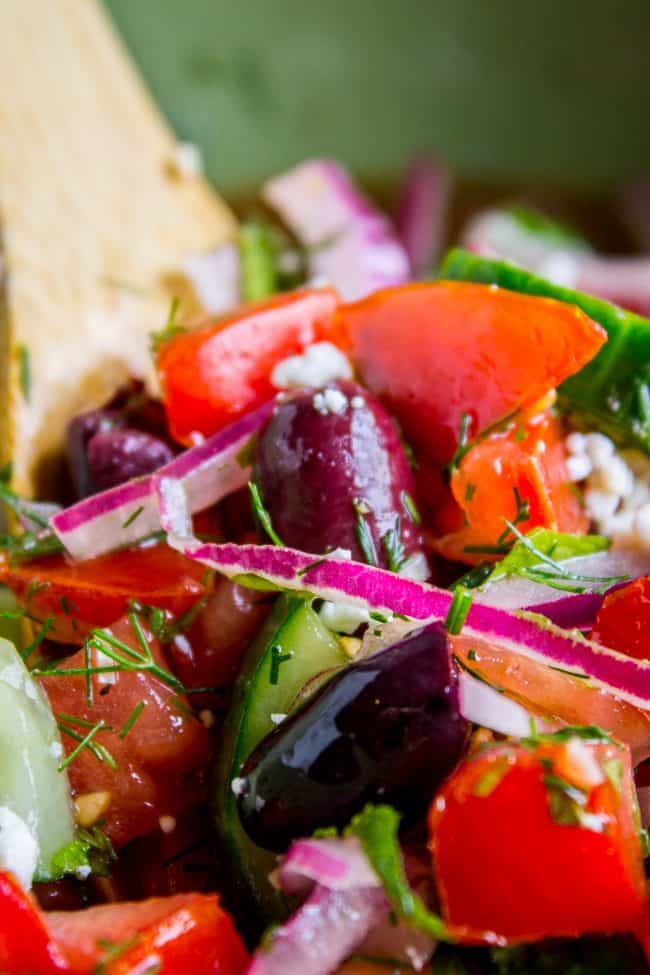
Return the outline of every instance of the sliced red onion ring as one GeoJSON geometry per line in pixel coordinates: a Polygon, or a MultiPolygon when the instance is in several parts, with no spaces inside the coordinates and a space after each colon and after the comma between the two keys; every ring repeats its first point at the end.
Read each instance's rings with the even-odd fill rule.
{"type": "Polygon", "coordinates": [[[344,168],[331,160],[311,160],[267,182],[262,191],[263,199],[279,213],[287,226],[308,250],[308,263],[311,276],[318,279],[324,278],[335,286],[345,300],[353,301],[381,288],[403,284],[410,279],[409,260],[389,221],[358,189],[344,168]]]}
{"type": "Polygon", "coordinates": [[[543,233],[537,233],[522,226],[515,216],[506,210],[487,210],[474,217],[465,227],[462,240],[467,248],[486,256],[513,261],[537,274],[565,287],[595,295],[644,315],[650,314],[650,256],[607,256],[595,254],[580,238],[554,239],[543,233]]]}
{"type": "Polygon", "coordinates": [[[432,158],[422,158],[413,161],[406,173],[399,193],[395,220],[398,234],[409,258],[412,274],[417,277],[431,271],[443,248],[451,185],[451,175],[449,169],[432,158]]]}
{"type": "MultiPolygon", "coordinates": [[[[404,615],[417,620],[445,619],[453,596],[449,592],[366,565],[325,556],[318,557],[291,549],[270,546],[197,544],[170,539],[183,553],[210,566],[228,577],[253,576],[284,589],[306,591],[329,600],[346,599],[377,611],[404,615]]],[[[634,659],[585,639],[578,632],[562,630],[545,619],[523,611],[513,613],[473,602],[462,634],[489,640],[492,646],[520,654],[552,667],[569,670],[577,675],[587,677],[596,685],[641,709],[650,709],[650,662],[634,659]]]]}
{"type": "Polygon", "coordinates": [[[192,284],[198,298],[205,311],[215,315],[224,314],[242,303],[240,258],[236,243],[227,242],[209,251],[190,255],[184,262],[184,271],[192,284]]]}
{"type": "Polygon", "coordinates": [[[315,884],[320,884],[334,890],[347,890],[362,887],[371,887],[379,885],[379,881],[355,837],[340,839],[302,839],[292,843],[276,873],[277,881],[282,890],[289,894],[304,892],[315,884]]]}
{"type": "Polygon", "coordinates": [[[275,875],[276,882],[288,894],[309,894],[306,900],[288,922],[273,933],[270,946],[256,951],[247,975],[330,975],[353,951],[371,952],[374,957],[406,962],[421,971],[435,950],[435,942],[428,936],[409,927],[405,923],[391,924],[389,920],[389,906],[379,879],[366,858],[357,838],[342,839],[302,839],[292,844],[275,875]]]}
{"type": "MultiPolygon", "coordinates": [[[[500,578],[477,589],[475,595],[477,600],[488,605],[507,610],[522,609],[541,614],[557,625],[565,628],[590,629],[604,597],[604,592],[587,591],[583,593],[569,594],[561,590],[515,575],[500,578]]],[[[634,579],[648,571],[648,556],[641,549],[619,546],[608,550],[564,561],[562,565],[570,572],[585,577],[584,585],[587,590],[597,588],[604,580],[619,577],[626,580],[634,579]]],[[[615,582],[605,592],[610,592],[626,582],[615,582]]]]}
{"type": "MultiPolygon", "coordinates": [[[[133,543],[161,528],[161,520],[158,485],[163,481],[179,481],[184,491],[190,513],[203,510],[244,485],[250,476],[250,465],[240,457],[252,437],[262,426],[272,411],[274,405],[270,402],[227,427],[200,445],[185,451],[154,474],[131,481],[87,498],[51,517],[50,526],[73,558],[87,559],[133,543]]],[[[168,527],[179,527],[174,520],[168,527]]]]}
{"type": "Polygon", "coordinates": [[[287,922],[273,931],[269,944],[256,951],[246,971],[246,975],[330,975],[362,942],[371,929],[380,922],[387,922],[388,904],[383,892],[379,887],[333,890],[317,885],[309,897],[287,922]]]}

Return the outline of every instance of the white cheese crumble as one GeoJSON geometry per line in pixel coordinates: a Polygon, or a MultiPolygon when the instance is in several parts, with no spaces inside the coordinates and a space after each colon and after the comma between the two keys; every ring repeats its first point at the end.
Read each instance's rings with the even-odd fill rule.
{"type": "Polygon", "coordinates": [[[568,452],[567,467],[570,479],[582,485],[586,510],[598,532],[611,537],[614,542],[650,549],[650,459],[639,451],[631,449],[618,450],[611,439],[600,433],[584,433],[573,432],[565,439],[568,452]]]}
{"type": "Polygon", "coordinates": [[[330,342],[320,342],[309,346],[303,354],[289,357],[276,365],[271,374],[271,381],[276,388],[283,389],[309,387],[322,387],[337,380],[350,380],[353,374],[352,366],[344,353],[330,342]]]}
{"type": "Polygon", "coordinates": [[[30,889],[35,872],[39,857],[39,848],[38,843],[33,833],[23,819],[6,806],[1,806],[0,811],[0,871],[11,872],[25,890],[30,889]]]}
{"type": "Polygon", "coordinates": [[[280,725],[286,718],[288,714],[278,712],[276,713],[270,713],[270,719],[275,726],[280,725]]]}
{"type": "Polygon", "coordinates": [[[348,400],[344,393],[335,388],[327,388],[321,392],[317,392],[313,398],[313,405],[315,410],[323,416],[330,414],[335,415],[342,415],[348,407],[348,400]]]}
{"type": "Polygon", "coordinates": [[[338,633],[353,634],[361,624],[368,623],[370,619],[369,611],[365,608],[350,602],[342,601],[333,602],[329,601],[324,601],[320,609],[319,614],[321,621],[332,631],[338,633]]]}
{"type": "Polygon", "coordinates": [[[80,880],[84,881],[90,876],[92,872],[92,868],[88,865],[82,865],[77,867],[74,872],[76,877],[80,880]]]}
{"type": "Polygon", "coordinates": [[[241,777],[234,777],[231,782],[231,789],[234,795],[238,797],[244,794],[246,790],[246,779],[241,777]]]}

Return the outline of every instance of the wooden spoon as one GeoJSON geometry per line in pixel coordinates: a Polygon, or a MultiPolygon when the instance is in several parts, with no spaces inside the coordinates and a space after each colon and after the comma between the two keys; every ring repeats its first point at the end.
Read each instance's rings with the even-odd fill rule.
{"type": "Polygon", "coordinates": [[[153,380],[148,335],[164,324],[184,256],[211,248],[234,233],[234,217],[201,177],[179,171],[176,141],[154,105],[96,0],[0,0],[0,210],[6,278],[0,324],[0,448],[2,459],[13,463],[13,485],[21,494],[45,496],[55,483],[55,457],[60,454],[66,422],[75,413],[101,404],[130,376],[153,380]]]}

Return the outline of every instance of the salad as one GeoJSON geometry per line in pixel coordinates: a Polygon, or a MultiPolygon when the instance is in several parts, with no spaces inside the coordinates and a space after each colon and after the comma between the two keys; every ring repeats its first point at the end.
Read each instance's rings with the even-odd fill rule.
{"type": "MultiPolygon", "coordinates": [[[[650,961],[647,825],[650,821],[650,320],[648,258],[598,255],[583,236],[533,209],[510,205],[474,213],[446,253],[450,174],[430,159],[416,163],[405,177],[395,218],[383,214],[335,162],[314,159],[270,181],[261,193],[267,216],[243,223],[235,241],[187,260],[187,276],[206,314],[190,321],[177,301],[151,344],[157,389],[136,377],[102,406],[70,417],[59,458],[66,471],[54,496],[36,499],[19,493],[8,463],[0,480],[9,526],[0,543],[0,970],[7,975],[241,975],[389,975],[393,973],[644,972],[650,961]]],[[[28,401],[29,350],[23,348],[19,378],[28,401]]]]}

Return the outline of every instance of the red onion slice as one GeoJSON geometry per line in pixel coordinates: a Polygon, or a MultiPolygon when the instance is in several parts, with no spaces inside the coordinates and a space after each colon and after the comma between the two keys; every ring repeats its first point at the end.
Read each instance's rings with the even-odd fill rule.
{"type": "Polygon", "coordinates": [[[282,890],[289,894],[299,893],[318,883],[333,890],[348,890],[361,887],[370,887],[379,885],[379,881],[355,837],[340,839],[302,839],[292,843],[276,873],[277,880],[282,890]]]}
{"type": "Polygon", "coordinates": [[[416,278],[430,271],[443,250],[451,186],[451,175],[449,169],[432,158],[422,158],[413,161],[406,173],[398,195],[397,211],[395,219],[398,235],[408,255],[412,273],[416,278]]]}
{"type": "Polygon", "coordinates": [[[324,278],[333,284],[345,300],[353,301],[381,288],[403,284],[411,278],[408,258],[389,221],[358,189],[344,168],[331,160],[310,160],[269,181],[262,190],[263,199],[278,212],[287,226],[308,250],[308,265],[311,276],[318,279],[324,278]]]}
{"type": "MultiPolygon", "coordinates": [[[[271,546],[191,544],[177,539],[175,543],[184,554],[208,565],[227,576],[253,576],[284,589],[308,592],[329,600],[346,599],[382,612],[404,615],[421,621],[445,618],[453,597],[449,592],[369,566],[326,556],[314,556],[295,550],[271,546]]],[[[526,656],[543,664],[588,678],[595,685],[641,709],[650,709],[650,663],[634,659],[585,639],[577,632],[563,630],[541,617],[521,611],[512,613],[475,602],[471,607],[463,632],[463,637],[475,635],[495,647],[526,656]]]]}
{"type": "Polygon", "coordinates": [[[333,890],[317,885],[311,895],[287,922],[273,931],[268,944],[256,951],[246,971],[246,975],[330,975],[361,943],[372,928],[380,922],[388,923],[388,903],[380,887],[360,888],[348,890],[333,890]]]}
{"type": "Polygon", "coordinates": [[[244,485],[250,477],[250,467],[246,459],[241,456],[253,436],[262,426],[272,411],[272,401],[227,427],[200,445],[185,451],[154,474],[131,481],[87,498],[51,517],[50,526],[73,558],[87,559],[133,543],[162,528],[158,497],[158,486],[162,480],[181,482],[191,514],[203,510],[244,485]]]}
{"type": "Polygon", "coordinates": [[[256,952],[246,975],[330,975],[353,951],[372,952],[373,957],[405,962],[420,971],[430,958],[435,948],[434,939],[402,922],[393,925],[389,918],[389,905],[379,878],[370,865],[356,836],[342,839],[301,839],[292,844],[275,874],[275,881],[287,894],[308,893],[307,899],[289,920],[273,933],[270,945],[256,952]]]}

